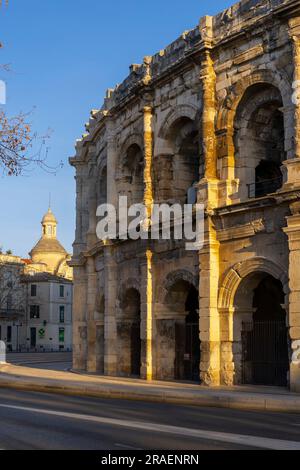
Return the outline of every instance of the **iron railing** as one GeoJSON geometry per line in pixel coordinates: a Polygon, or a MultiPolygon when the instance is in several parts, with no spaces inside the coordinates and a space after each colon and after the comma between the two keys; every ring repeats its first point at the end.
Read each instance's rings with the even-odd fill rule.
{"type": "Polygon", "coordinates": [[[247,184],[248,190],[248,198],[255,198],[262,197],[269,194],[276,192],[282,186],[283,178],[281,177],[277,177],[277,178],[262,180],[258,182],[247,184]]]}
{"type": "Polygon", "coordinates": [[[243,323],[242,330],[242,347],[243,351],[242,360],[242,379],[244,384],[270,385],[279,386],[287,386],[287,375],[289,367],[288,346],[288,330],[285,321],[277,321],[271,320],[269,321],[262,321],[250,323],[243,323]]]}

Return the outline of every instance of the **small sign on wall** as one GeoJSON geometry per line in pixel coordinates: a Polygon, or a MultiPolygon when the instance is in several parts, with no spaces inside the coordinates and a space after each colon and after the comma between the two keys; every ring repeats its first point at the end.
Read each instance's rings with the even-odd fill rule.
{"type": "Polygon", "coordinates": [[[41,329],[40,328],[38,332],[39,336],[39,339],[44,339],[45,335],[45,330],[46,329],[42,328],[41,329]]]}

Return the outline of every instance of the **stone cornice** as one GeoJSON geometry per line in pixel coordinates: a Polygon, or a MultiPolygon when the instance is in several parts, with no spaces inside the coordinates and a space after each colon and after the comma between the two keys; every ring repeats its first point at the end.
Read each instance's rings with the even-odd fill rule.
{"type": "Polygon", "coordinates": [[[275,205],[289,204],[300,199],[300,188],[299,191],[295,190],[287,191],[282,191],[274,194],[259,198],[248,199],[248,200],[234,204],[225,207],[221,207],[214,210],[214,215],[219,216],[235,214],[242,212],[252,211],[254,209],[262,209],[266,207],[271,207],[275,205]]]}
{"type": "MultiPolygon", "coordinates": [[[[201,66],[203,61],[203,52],[210,50],[215,51],[231,42],[256,33],[254,32],[264,25],[264,29],[274,27],[274,19],[295,17],[300,8],[299,0],[282,0],[281,4],[276,0],[265,0],[257,3],[253,7],[244,0],[213,17],[208,16],[201,18],[198,26],[192,30],[184,32],[179,38],[157,54],[144,57],[142,64],[133,64],[130,68],[129,76],[119,85],[112,89],[108,89],[102,110],[93,110],[89,121],[86,126],[87,133],[77,143],[77,160],[70,159],[71,165],[75,165],[79,159],[85,160],[84,147],[98,135],[105,123],[107,117],[115,118],[125,107],[142,100],[142,96],[146,93],[152,94],[154,89],[161,84],[196,65],[201,66]]],[[[259,55],[263,52],[257,49],[253,52],[254,56],[259,55]]],[[[244,61],[241,55],[233,59],[237,61],[244,61]]]]}

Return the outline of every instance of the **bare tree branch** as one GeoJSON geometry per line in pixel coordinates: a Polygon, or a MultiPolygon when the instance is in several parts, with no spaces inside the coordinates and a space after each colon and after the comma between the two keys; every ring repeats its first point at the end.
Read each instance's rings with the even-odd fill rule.
{"type": "MultiPolygon", "coordinates": [[[[63,166],[62,162],[53,167],[46,164],[49,148],[45,145],[50,136],[49,130],[47,135],[41,137],[32,131],[32,127],[28,120],[30,113],[25,114],[21,113],[12,117],[8,117],[5,111],[0,109],[0,169],[5,175],[12,176],[17,176],[37,166],[46,171],[54,174],[63,166]]],[[[0,64],[0,70],[10,71],[10,64],[0,64]]],[[[4,1],[0,0],[0,8],[4,1]]],[[[8,0],[6,0],[5,5],[8,6],[8,0]]],[[[4,47],[0,42],[0,48],[4,47]]]]}

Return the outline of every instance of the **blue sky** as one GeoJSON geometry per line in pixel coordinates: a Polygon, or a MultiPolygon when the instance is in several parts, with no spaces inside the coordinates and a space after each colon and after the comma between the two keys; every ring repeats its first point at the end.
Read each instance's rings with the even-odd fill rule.
{"type": "Polygon", "coordinates": [[[0,72],[0,79],[6,80],[8,97],[6,109],[9,114],[34,110],[30,119],[35,131],[42,135],[51,127],[52,133],[49,145],[48,163],[54,166],[62,160],[65,166],[55,176],[38,170],[26,176],[14,178],[0,176],[0,245],[5,249],[12,249],[16,255],[26,256],[40,236],[40,221],[48,206],[49,192],[52,192],[52,207],[59,221],[58,236],[65,247],[70,251],[74,237],[75,209],[75,192],[74,173],[67,160],[74,152],[74,141],[82,134],[91,109],[100,108],[106,89],[122,81],[126,77],[130,63],[140,63],[144,55],[154,54],[178,37],[182,32],[195,26],[203,14],[214,14],[234,3],[229,0],[153,0],[149,1],[137,0],[9,0],[9,8],[2,7],[0,13],[0,40],[4,46],[0,53],[0,63],[10,63],[12,71],[8,73],[0,72]]]}

